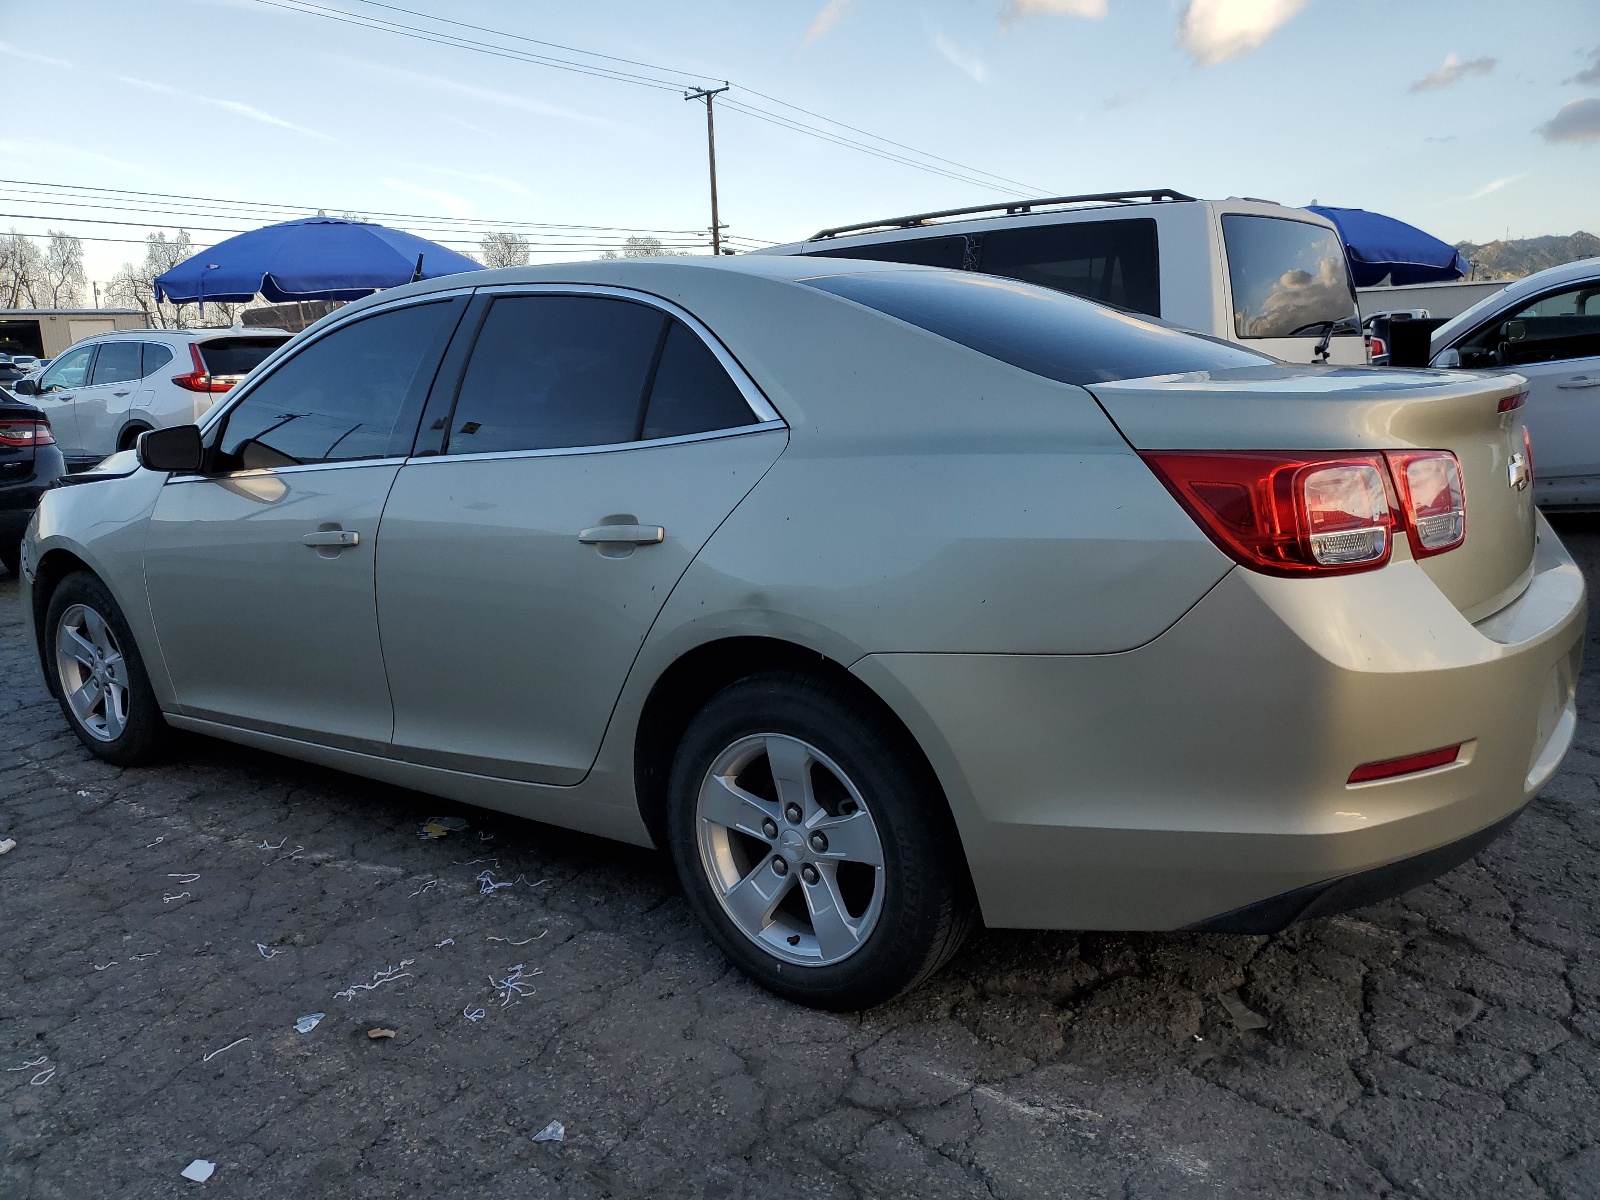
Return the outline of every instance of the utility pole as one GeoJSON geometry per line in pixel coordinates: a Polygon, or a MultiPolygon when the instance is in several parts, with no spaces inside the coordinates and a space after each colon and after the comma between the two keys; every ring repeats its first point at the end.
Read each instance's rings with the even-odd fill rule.
{"type": "Polygon", "coordinates": [[[714,96],[730,89],[726,82],[722,87],[714,89],[703,89],[685,93],[684,98],[688,100],[704,99],[706,104],[710,179],[711,227],[713,252],[714,256],[721,256],[721,225],[719,221],[714,133],[714,96]]]}

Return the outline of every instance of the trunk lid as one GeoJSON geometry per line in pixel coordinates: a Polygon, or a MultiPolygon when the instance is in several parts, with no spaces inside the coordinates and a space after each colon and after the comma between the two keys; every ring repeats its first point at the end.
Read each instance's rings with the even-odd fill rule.
{"type": "MultiPolygon", "coordinates": [[[[1498,412],[1501,400],[1527,390],[1520,375],[1285,365],[1097,383],[1087,386],[1133,447],[1140,450],[1218,450],[1363,451],[1416,449],[1451,450],[1460,462],[1465,497],[1466,535],[1461,547],[1420,560],[1419,565],[1468,620],[1478,621],[1516,598],[1531,577],[1535,537],[1533,488],[1513,485],[1513,457],[1524,455],[1522,409],[1498,412]]],[[[1411,556],[1402,538],[1396,544],[1396,558],[1411,556]]]]}

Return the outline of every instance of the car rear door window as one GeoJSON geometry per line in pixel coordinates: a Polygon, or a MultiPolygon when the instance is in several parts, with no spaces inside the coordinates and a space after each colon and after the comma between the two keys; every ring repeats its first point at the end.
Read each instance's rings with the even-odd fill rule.
{"type": "Polygon", "coordinates": [[[199,343],[199,350],[207,372],[213,376],[243,376],[258,365],[287,340],[283,337],[265,338],[238,337],[217,339],[199,343]]]}
{"type": "Polygon", "coordinates": [[[964,234],[929,238],[899,239],[850,247],[831,248],[809,252],[810,256],[847,258],[959,269],[964,268],[967,240],[964,234]]]}
{"type": "Polygon", "coordinates": [[[170,363],[176,355],[170,347],[158,343],[144,342],[142,352],[141,377],[147,377],[158,371],[170,363]]]}
{"type": "Polygon", "coordinates": [[[1155,316],[1160,316],[1160,285],[1157,224],[1152,218],[1042,225],[999,230],[983,235],[978,267],[983,273],[1012,278],[1155,316]]]}
{"type": "Polygon", "coordinates": [[[1240,339],[1322,335],[1328,322],[1359,328],[1359,316],[1342,244],[1336,232],[1328,227],[1290,219],[1226,213],[1221,221],[1233,299],[1235,332],[1240,339]]]}
{"type": "Polygon", "coordinates": [[[682,322],[674,319],[670,324],[656,368],[642,432],[643,439],[675,437],[734,428],[754,423],[755,419],[742,393],[708,346],[682,322]]]}
{"type": "Polygon", "coordinates": [[[391,310],[351,322],[310,343],[250,390],[228,414],[217,447],[217,470],[238,470],[387,457],[409,453],[418,412],[460,307],[452,301],[436,301],[391,310]]]}
{"type": "Polygon", "coordinates": [[[122,382],[139,378],[141,363],[141,342],[129,341],[108,341],[102,344],[94,364],[91,383],[97,385],[122,382]]]}
{"type": "Polygon", "coordinates": [[[1033,373],[1062,382],[1081,385],[1129,378],[1263,366],[1276,360],[1239,347],[1158,325],[1057,291],[973,274],[928,271],[875,272],[869,271],[799,281],[866,306],[1033,373]]]}
{"type": "Polygon", "coordinates": [[[467,454],[567,448],[626,443],[637,438],[649,375],[669,319],[657,309],[629,301],[596,296],[530,295],[497,297],[485,317],[464,373],[451,422],[446,454],[467,454]]]}

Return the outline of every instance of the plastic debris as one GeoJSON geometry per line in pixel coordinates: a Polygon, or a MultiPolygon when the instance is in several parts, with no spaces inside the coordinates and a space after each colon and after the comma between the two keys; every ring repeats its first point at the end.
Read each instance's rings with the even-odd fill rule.
{"type": "Polygon", "coordinates": [[[166,877],[177,881],[179,885],[184,885],[191,884],[197,881],[200,877],[200,873],[169,873],[166,877]]]}
{"type": "Polygon", "coordinates": [[[480,841],[489,841],[493,840],[495,835],[480,830],[478,833],[478,837],[480,841]]]}
{"type": "Polygon", "coordinates": [[[371,1040],[386,1039],[392,1039],[397,1036],[395,1030],[384,1028],[372,1028],[367,1031],[367,1035],[371,1040]]]}
{"type": "Polygon", "coordinates": [[[469,828],[469,823],[465,819],[457,817],[446,817],[442,818],[433,818],[433,820],[448,830],[455,832],[464,831],[469,828]]]}
{"type": "Polygon", "coordinates": [[[541,968],[535,968],[528,973],[522,963],[506,968],[507,973],[505,978],[496,981],[491,975],[490,982],[500,999],[502,1008],[530,994],[534,991],[529,981],[533,977],[543,973],[541,968]]]}
{"type": "Polygon", "coordinates": [[[447,836],[449,830],[436,821],[429,821],[419,826],[419,837],[425,840],[437,840],[447,836]]]}
{"type": "Polygon", "coordinates": [[[418,888],[417,890],[410,894],[409,898],[418,896],[438,885],[439,879],[431,879],[418,888]]]}
{"type": "Polygon", "coordinates": [[[295,1024],[296,1031],[301,1034],[309,1033],[323,1020],[326,1014],[322,1013],[312,1013],[298,1018],[295,1024]]]}
{"type": "Polygon", "coordinates": [[[145,848],[152,848],[164,842],[164,836],[158,836],[152,843],[146,844],[145,848]]]}
{"type": "Polygon", "coordinates": [[[371,991],[384,984],[400,978],[409,977],[410,972],[405,972],[404,968],[414,964],[415,960],[402,960],[399,964],[374,973],[372,982],[354,984],[342,991],[335,993],[335,998],[354,999],[356,990],[371,991]]]}
{"type": "Polygon", "coordinates": [[[10,838],[0,840],[0,855],[8,853],[18,845],[17,840],[10,838]]]}
{"type": "Polygon", "coordinates": [[[486,1011],[481,1007],[475,1007],[470,1005],[463,1009],[463,1015],[469,1023],[474,1023],[482,1019],[486,1016],[486,1011]]]}
{"type": "Polygon", "coordinates": [[[195,1182],[205,1182],[211,1177],[216,1168],[216,1164],[210,1160],[200,1159],[195,1159],[179,1173],[182,1177],[195,1182]]]}
{"type": "Polygon", "coordinates": [[[536,887],[541,886],[549,882],[548,877],[535,882],[526,880],[525,875],[519,874],[517,882],[525,883],[531,887],[536,887]]]}
{"type": "Polygon", "coordinates": [[[286,843],[287,839],[285,836],[280,842],[275,845],[270,844],[264,840],[258,846],[258,850],[276,851],[281,849],[286,843]]]}
{"type": "Polygon", "coordinates": [[[40,1066],[48,1061],[48,1056],[40,1056],[39,1058],[27,1061],[17,1067],[5,1068],[9,1072],[17,1072],[40,1066]]]}
{"type": "Polygon", "coordinates": [[[30,1086],[41,1086],[50,1082],[57,1070],[56,1066],[52,1065],[39,1072],[30,1079],[30,1086]]]}
{"type": "Polygon", "coordinates": [[[37,1072],[30,1080],[30,1085],[40,1086],[49,1082],[56,1072],[56,1067],[48,1065],[48,1056],[41,1056],[35,1059],[27,1061],[17,1067],[5,1068],[9,1072],[17,1072],[42,1067],[46,1068],[37,1072]]]}
{"type": "Polygon", "coordinates": [[[269,960],[277,955],[286,952],[278,948],[270,948],[265,944],[257,942],[256,947],[263,958],[269,960]]]}
{"type": "Polygon", "coordinates": [[[76,795],[80,797],[88,797],[92,796],[92,791],[80,789],[76,791],[76,795]]]}
{"type": "Polygon", "coordinates": [[[455,944],[454,937],[449,937],[435,944],[435,948],[441,948],[445,946],[450,946],[455,944]]]}
{"type": "Polygon", "coordinates": [[[114,960],[104,965],[94,965],[94,970],[98,972],[120,964],[115,960],[114,960]]]}
{"type": "Polygon", "coordinates": [[[177,894],[165,893],[163,896],[163,903],[166,904],[178,900],[191,897],[191,893],[186,891],[177,894]]]}
{"type": "Polygon", "coordinates": [[[489,935],[486,940],[493,942],[502,942],[514,947],[520,947],[541,939],[549,933],[548,928],[538,935],[521,941],[513,941],[507,938],[497,936],[493,935],[489,935]]]}
{"type": "Polygon", "coordinates": [[[150,951],[130,956],[130,961],[138,962],[150,957],[156,956],[161,952],[157,951],[150,951]]]}
{"type": "Polygon", "coordinates": [[[1247,1007],[1235,992],[1218,992],[1218,999],[1233,1021],[1236,1027],[1243,1031],[1265,1028],[1269,1023],[1266,1018],[1247,1007]]]}
{"type": "Polygon", "coordinates": [[[476,881],[480,883],[480,895],[490,895],[502,888],[509,888],[514,885],[514,881],[495,881],[491,870],[486,870],[476,875],[476,881]]]}
{"type": "Polygon", "coordinates": [[[237,1039],[229,1044],[214,1051],[209,1052],[203,1056],[202,1062],[208,1062],[213,1058],[242,1043],[251,1040],[249,1036],[245,1036],[237,1039]]]}
{"type": "Polygon", "coordinates": [[[537,1143],[544,1142],[563,1142],[565,1135],[564,1125],[559,1120],[553,1120],[534,1135],[532,1140],[537,1143]]]}

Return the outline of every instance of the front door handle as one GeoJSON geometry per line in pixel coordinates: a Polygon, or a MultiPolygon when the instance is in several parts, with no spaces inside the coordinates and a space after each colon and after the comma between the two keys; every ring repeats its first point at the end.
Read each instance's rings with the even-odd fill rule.
{"type": "Polygon", "coordinates": [[[360,535],[358,531],[340,530],[324,530],[303,535],[302,543],[309,547],[353,547],[360,544],[360,535]]]}
{"type": "Polygon", "coordinates": [[[116,391],[112,394],[117,397],[125,397],[132,393],[128,390],[124,390],[122,391],[116,391]]]}
{"type": "Polygon", "coordinates": [[[664,527],[633,524],[601,525],[582,530],[577,537],[580,542],[587,545],[627,544],[632,545],[658,544],[664,540],[665,532],[664,527]]]}
{"type": "Polygon", "coordinates": [[[1600,387],[1600,377],[1595,377],[1584,375],[1577,375],[1556,385],[1561,389],[1576,389],[1600,387]]]}

